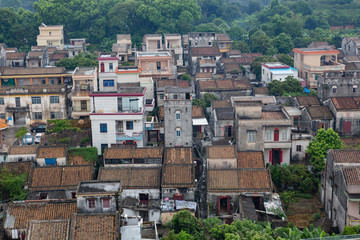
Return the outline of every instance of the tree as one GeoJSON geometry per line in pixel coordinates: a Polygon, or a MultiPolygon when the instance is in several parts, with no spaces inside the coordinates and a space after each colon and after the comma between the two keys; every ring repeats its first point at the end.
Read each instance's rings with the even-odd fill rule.
{"type": "Polygon", "coordinates": [[[343,147],[343,143],[340,139],[339,135],[331,128],[327,129],[328,130],[320,129],[318,130],[316,135],[312,141],[309,144],[307,148],[307,152],[310,156],[310,162],[313,166],[313,171],[316,173],[323,171],[325,167],[325,158],[328,150],[331,149],[342,149],[343,147]]]}
{"type": "Polygon", "coordinates": [[[232,48],[230,49],[235,50],[239,50],[244,53],[250,52],[250,49],[247,43],[242,41],[234,41],[232,44],[232,48]]]}
{"type": "Polygon", "coordinates": [[[98,63],[96,57],[93,55],[88,53],[88,54],[79,53],[79,54],[72,58],[66,58],[62,59],[56,63],[56,66],[59,67],[64,67],[67,69],[73,70],[74,69],[77,67],[94,67],[98,66],[98,63]]]}
{"type": "Polygon", "coordinates": [[[294,46],[291,38],[288,34],[284,33],[281,33],[273,39],[273,42],[274,46],[278,49],[279,53],[287,54],[291,52],[294,46]]]}
{"type": "Polygon", "coordinates": [[[12,173],[11,171],[6,168],[5,168],[0,171],[0,187],[2,195],[0,196],[2,200],[9,200],[13,201],[20,200],[25,200],[28,193],[24,191],[24,185],[27,178],[27,174],[25,173],[21,175],[17,175],[12,173]]]}
{"type": "Polygon", "coordinates": [[[254,60],[251,64],[250,66],[251,66],[250,70],[255,74],[256,74],[257,79],[261,79],[261,63],[271,62],[275,62],[277,60],[272,57],[272,56],[265,55],[255,58],[254,60]]]}
{"type": "Polygon", "coordinates": [[[271,39],[267,36],[265,32],[261,30],[257,30],[250,38],[250,47],[252,52],[267,53],[268,49],[272,47],[273,46],[272,43],[271,39]]]}
{"type": "Polygon", "coordinates": [[[192,216],[190,212],[186,210],[182,210],[174,215],[171,221],[171,227],[173,231],[177,234],[183,231],[184,233],[199,237],[199,238],[203,238],[204,234],[204,228],[199,220],[193,216],[192,216]]]}
{"type": "Polygon", "coordinates": [[[303,88],[301,85],[300,81],[291,76],[287,76],[285,81],[281,82],[278,80],[274,80],[268,84],[269,94],[275,96],[292,95],[292,93],[302,93],[303,89],[303,88]]]}
{"type": "Polygon", "coordinates": [[[27,128],[24,126],[22,127],[21,127],[15,135],[16,138],[20,140],[25,136],[28,132],[27,128]]]}
{"type": "Polygon", "coordinates": [[[292,67],[294,66],[294,60],[290,55],[286,54],[279,54],[275,57],[279,60],[278,61],[292,67]]]}

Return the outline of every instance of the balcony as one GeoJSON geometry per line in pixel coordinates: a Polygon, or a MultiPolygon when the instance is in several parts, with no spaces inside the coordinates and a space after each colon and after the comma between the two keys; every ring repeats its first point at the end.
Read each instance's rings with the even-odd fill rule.
{"type": "Polygon", "coordinates": [[[153,112],[155,101],[155,99],[146,99],[145,102],[145,111],[151,112],[152,110],[153,112]]]}
{"type": "Polygon", "coordinates": [[[30,105],[20,106],[22,105],[19,105],[15,106],[7,106],[6,108],[6,112],[26,112],[30,111],[29,106],[30,105]]]}
{"type": "Polygon", "coordinates": [[[145,124],[146,130],[153,130],[154,122],[154,116],[147,116],[147,118],[145,124]]]}
{"type": "Polygon", "coordinates": [[[280,148],[291,148],[291,141],[265,141],[264,146],[265,149],[280,148]]]}
{"type": "Polygon", "coordinates": [[[136,141],[134,140],[143,140],[143,134],[141,133],[136,133],[130,132],[126,133],[122,132],[118,132],[117,134],[116,132],[116,141],[122,142],[123,141],[132,140],[136,141]]]}
{"type": "Polygon", "coordinates": [[[333,62],[328,65],[316,66],[305,65],[304,63],[304,69],[309,71],[312,72],[317,72],[334,71],[344,71],[345,69],[345,65],[333,62]]]}

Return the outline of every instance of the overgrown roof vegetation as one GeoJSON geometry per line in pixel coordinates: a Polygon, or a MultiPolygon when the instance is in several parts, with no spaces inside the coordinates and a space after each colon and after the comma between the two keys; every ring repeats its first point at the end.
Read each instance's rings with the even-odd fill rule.
{"type": "Polygon", "coordinates": [[[94,163],[97,161],[98,157],[97,152],[97,148],[93,147],[90,147],[86,148],[71,148],[68,150],[68,154],[74,156],[81,156],[83,157],[85,161],[90,161],[88,162],[94,163]]]}

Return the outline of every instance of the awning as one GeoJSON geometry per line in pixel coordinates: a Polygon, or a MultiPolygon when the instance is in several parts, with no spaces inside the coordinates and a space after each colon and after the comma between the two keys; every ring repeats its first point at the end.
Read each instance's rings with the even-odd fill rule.
{"type": "Polygon", "coordinates": [[[348,200],[354,202],[360,202],[360,194],[349,194],[349,193],[345,191],[345,194],[348,200]]]}
{"type": "Polygon", "coordinates": [[[198,119],[192,119],[193,125],[193,126],[208,125],[207,119],[205,118],[200,118],[198,119]]]}

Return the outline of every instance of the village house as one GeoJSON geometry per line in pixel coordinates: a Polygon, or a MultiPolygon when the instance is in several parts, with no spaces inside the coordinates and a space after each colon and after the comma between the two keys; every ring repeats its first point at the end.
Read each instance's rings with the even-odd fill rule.
{"type": "Polygon", "coordinates": [[[182,42],[181,35],[179,34],[164,34],[164,50],[171,51],[174,56],[176,63],[175,65],[178,66],[182,66],[184,65],[183,54],[182,42]]]}
{"type": "Polygon", "coordinates": [[[329,150],[327,153],[325,171],[321,183],[321,200],[324,205],[326,215],[332,222],[332,227],[338,227],[339,231],[342,232],[345,226],[351,226],[358,225],[360,221],[359,207],[360,181],[359,177],[360,175],[360,150],[329,150]]]}
{"type": "Polygon", "coordinates": [[[222,55],[224,56],[224,54],[230,50],[232,46],[233,41],[231,40],[229,35],[225,33],[216,33],[215,38],[216,36],[216,43],[222,55]]]}
{"type": "Polygon", "coordinates": [[[187,34],[187,39],[186,39],[190,48],[190,49],[194,47],[214,47],[216,44],[216,34],[213,32],[191,32],[187,34]]]}
{"type": "Polygon", "coordinates": [[[80,53],[82,52],[85,53],[86,51],[86,39],[84,38],[72,38],[74,39],[70,39],[70,44],[64,46],[64,50],[67,51],[67,54],[69,58],[72,58],[76,56],[80,53]]]}
{"type": "Polygon", "coordinates": [[[88,118],[91,111],[90,93],[98,90],[97,81],[97,67],[77,67],[74,71],[72,79],[73,79],[73,83],[71,95],[72,105],[72,111],[71,115],[73,119],[88,118]]]}
{"type": "Polygon", "coordinates": [[[195,75],[197,71],[198,72],[201,72],[200,69],[200,64],[201,62],[203,64],[202,68],[202,72],[211,72],[211,73],[215,74],[216,66],[220,59],[221,55],[218,47],[210,47],[206,46],[208,47],[192,47],[189,52],[188,63],[189,61],[189,71],[191,75],[195,75]],[[203,60],[202,62],[200,61],[203,60]]]}
{"type": "Polygon", "coordinates": [[[335,130],[341,135],[356,135],[360,130],[360,97],[333,97],[324,102],[330,109],[335,118],[335,130]]]}
{"type": "Polygon", "coordinates": [[[99,64],[99,72],[98,76],[99,86],[99,91],[104,92],[112,91],[116,91],[118,88],[117,83],[116,85],[117,76],[115,72],[117,67],[118,67],[118,59],[115,53],[104,53],[99,56],[98,60],[99,64]]]}
{"type": "Polygon", "coordinates": [[[171,54],[167,51],[163,51],[161,52],[136,52],[135,59],[135,65],[142,69],[140,77],[165,78],[176,78],[177,75],[176,70],[172,64],[171,66],[171,54]]]}
{"type": "Polygon", "coordinates": [[[108,180],[120,180],[122,186],[121,201],[121,206],[123,210],[123,213],[129,216],[141,216],[144,221],[152,221],[161,222],[160,213],[161,189],[160,191],[161,181],[161,166],[146,166],[143,164],[138,164],[136,163],[130,166],[110,167],[100,168],[98,179],[103,181],[108,180]]]}
{"type": "Polygon", "coordinates": [[[17,162],[28,161],[35,162],[36,158],[37,148],[36,144],[31,146],[14,146],[10,147],[10,149],[8,153],[7,160],[9,162],[17,162]]]}
{"type": "Polygon", "coordinates": [[[322,104],[316,96],[296,96],[294,99],[294,106],[299,109],[301,110],[305,107],[308,106],[319,106],[322,104]]]}
{"type": "Polygon", "coordinates": [[[206,73],[202,72],[204,73],[196,73],[195,76],[195,81],[197,82],[199,80],[209,80],[213,78],[213,77],[212,73],[206,73]]]}
{"type": "Polygon", "coordinates": [[[56,239],[69,240],[70,227],[71,223],[70,219],[62,220],[64,219],[61,219],[57,220],[32,220],[28,221],[27,227],[26,230],[26,240],[36,240],[40,239],[45,240],[56,239]]]}
{"type": "Polygon", "coordinates": [[[214,100],[216,101],[212,101],[211,110],[211,116],[210,121],[213,129],[214,135],[214,137],[219,138],[229,139],[231,140],[234,136],[235,132],[234,131],[234,110],[229,100],[214,100]]]}
{"type": "Polygon", "coordinates": [[[193,136],[194,140],[200,140],[204,139],[205,135],[205,128],[208,124],[207,120],[204,114],[203,109],[201,106],[192,106],[192,120],[193,136]]]}
{"type": "Polygon", "coordinates": [[[294,68],[279,62],[269,62],[267,63],[262,63],[261,72],[262,75],[261,80],[265,85],[267,85],[274,80],[277,80],[281,82],[285,81],[288,76],[292,77],[296,79],[298,78],[298,73],[297,69],[294,68]]]}
{"type": "Polygon", "coordinates": [[[155,80],[156,90],[156,94],[157,106],[160,107],[164,106],[164,91],[166,86],[170,86],[182,88],[189,88],[189,81],[177,79],[157,79],[155,80]]]}
{"type": "Polygon", "coordinates": [[[234,145],[213,145],[215,146],[211,146],[207,147],[206,151],[206,155],[207,169],[222,169],[233,168],[237,168],[236,146],[234,145]]]}
{"type": "Polygon", "coordinates": [[[63,146],[43,146],[37,148],[36,162],[39,166],[58,165],[66,165],[67,153],[67,147],[63,146]]]}
{"type": "Polygon", "coordinates": [[[223,56],[220,60],[220,64],[221,68],[219,67],[218,71],[217,69],[217,74],[223,73],[223,77],[226,78],[241,78],[243,75],[244,69],[240,63],[237,63],[235,58],[223,58],[223,56]]]}
{"type": "Polygon", "coordinates": [[[304,107],[301,111],[302,112],[301,121],[301,126],[307,129],[312,131],[315,135],[318,130],[322,128],[326,130],[330,128],[334,128],[334,117],[332,113],[330,111],[328,106],[327,106],[321,105],[323,106],[308,106],[304,107]]]}
{"type": "Polygon", "coordinates": [[[195,168],[193,162],[193,153],[191,147],[182,148],[184,147],[177,148],[166,148],[164,156],[164,163],[162,167],[162,181],[161,179],[162,198],[176,199],[176,197],[180,197],[182,201],[183,200],[190,201],[194,201],[195,197],[195,168]]]}
{"type": "Polygon", "coordinates": [[[129,34],[117,34],[117,39],[116,43],[113,44],[112,48],[112,52],[116,52],[120,61],[128,61],[132,54],[132,46],[131,35],[129,34]]]}
{"type": "Polygon", "coordinates": [[[6,52],[5,47],[6,47],[5,43],[0,43],[0,67],[5,67],[6,65],[6,52]]]}
{"type": "Polygon", "coordinates": [[[342,39],[341,45],[341,49],[345,56],[351,56],[360,55],[360,38],[357,36],[353,37],[349,37],[347,36],[342,39]]]}
{"type": "Polygon", "coordinates": [[[45,67],[49,65],[49,54],[47,49],[46,47],[42,50],[32,51],[28,52],[27,56],[26,57],[26,67],[31,67],[36,68],[41,67],[45,67]]]}
{"type": "Polygon", "coordinates": [[[6,54],[6,65],[4,66],[13,67],[25,67],[25,63],[26,53],[24,52],[12,52],[8,53],[4,53],[6,54]]]}
{"type": "Polygon", "coordinates": [[[146,139],[145,123],[146,119],[145,96],[146,89],[143,87],[120,87],[117,91],[111,92],[102,92],[102,91],[90,93],[91,101],[91,107],[92,111],[90,114],[91,128],[93,139],[93,146],[98,149],[99,156],[105,147],[111,147],[112,144],[119,145],[130,145],[140,147],[146,146],[146,139]]]}
{"type": "Polygon", "coordinates": [[[147,52],[156,52],[163,49],[162,36],[162,34],[147,34],[143,36],[142,47],[142,51],[147,52]]]}
{"type": "Polygon", "coordinates": [[[62,166],[38,167],[33,167],[30,173],[28,188],[30,192],[29,192],[27,196],[27,200],[35,200],[58,199],[74,199],[77,197],[75,195],[78,184],[82,181],[92,180],[93,176],[93,167],[89,165],[66,165],[62,166]]]}
{"type": "Polygon", "coordinates": [[[308,88],[317,89],[317,84],[318,76],[326,72],[337,71],[345,71],[345,64],[338,63],[337,56],[340,52],[331,46],[319,46],[321,47],[305,48],[293,48],[294,56],[294,66],[299,72],[299,77],[305,80],[308,88]]]}
{"type": "Polygon", "coordinates": [[[63,49],[64,47],[64,38],[63,25],[48,26],[42,23],[39,27],[40,34],[37,37],[37,45],[40,46],[44,46],[55,47],[58,49],[63,49]]]}

